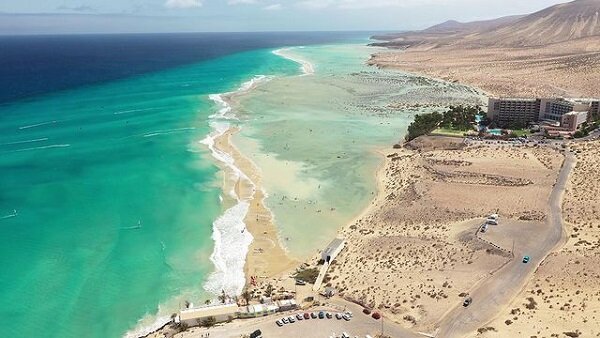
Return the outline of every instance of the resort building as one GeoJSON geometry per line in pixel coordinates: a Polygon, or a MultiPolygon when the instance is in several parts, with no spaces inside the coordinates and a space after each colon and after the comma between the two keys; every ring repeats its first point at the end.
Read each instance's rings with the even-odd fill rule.
{"type": "Polygon", "coordinates": [[[493,98],[489,98],[487,115],[489,119],[496,121],[500,126],[507,126],[514,123],[526,125],[528,122],[538,121],[539,117],[541,101],[540,99],[512,98],[503,98],[499,99],[493,98]]]}
{"type": "Polygon", "coordinates": [[[574,111],[589,111],[591,107],[590,102],[579,100],[553,99],[541,99],[539,120],[556,121],[561,121],[563,116],[564,115],[574,111]]]}
{"type": "Polygon", "coordinates": [[[578,130],[580,126],[588,120],[588,111],[581,111],[577,112],[575,111],[563,115],[561,121],[561,127],[569,131],[574,132],[578,130]]]}
{"type": "Polygon", "coordinates": [[[332,262],[343,249],[345,245],[344,239],[338,238],[336,238],[322,251],[321,256],[324,262],[328,263],[328,264],[332,262]]]}
{"type": "MultiPolygon", "coordinates": [[[[494,121],[499,125],[504,127],[516,124],[525,126],[530,123],[542,121],[562,123],[563,116],[572,112],[587,112],[586,116],[590,119],[599,118],[600,99],[574,99],[552,98],[489,98],[488,107],[488,118],[494,121]]],[[[572,116],[567,121],[572,122],[572,116]]],[[[577,120],[582,116],[577,115],[577,120]]]]}
{"type": "Polygon", "coordinates": [[[179,317],[179,321],[190,326],[195,326],[199,325],[210,317],[213,317],[217,323],[224,322],[237,318],[239,310],[237,304],[224,304],[222,305],[212,305],[195,308],[191,308],[180,311],[179,317]]]}
{"type": "Polygon", "coordinates": [[[591,102],[591,108],[589,114],[588,119],[595,120],[596,120],[600,119],[600,100],[595,100],[591,102]]]}

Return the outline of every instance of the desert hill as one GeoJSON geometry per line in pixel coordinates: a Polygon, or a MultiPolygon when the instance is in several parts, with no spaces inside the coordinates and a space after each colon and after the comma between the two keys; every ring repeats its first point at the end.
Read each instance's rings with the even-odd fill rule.
{"type": "Polygon", "coordinates": [[[553,6],[529,15],[521,16],[510,16],[492,20],[463,23],[452,20],[431,27],[421,31],[408,32],[375,37],[389,42],[374,44],[382,46],[406,48],[415,47],[437,48],[450,45],[471,46],[494,46],[517,47],[538,46],[564,42],[582,38],[596,37],[600,38],[600,0],[578,0],[553,6]]]}

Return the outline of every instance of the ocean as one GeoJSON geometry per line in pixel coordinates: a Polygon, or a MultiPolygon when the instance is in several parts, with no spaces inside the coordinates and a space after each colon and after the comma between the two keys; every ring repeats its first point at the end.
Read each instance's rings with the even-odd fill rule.
{"type": "Polygon", "coordinates": [[[401,140],[414,114],[432,108],[426,104],[477,103],[480,95],[470,88],[405,73],[377,69],[364,64],[374,49],[366,47],[368,33],[243,33],[237,34],[196,34],[1,38],[0,68],[0,233],[5,242],[1,249],[0,314],[6,336],[83,337],[133,337],[163,323],[188,300],[197,304],[215,298],[221,289],[234,294],[243,288],[244,249],[252,238],[242,231],[245,203],[225,207],[222,202],[225,195],[219,164],[236,168],[230,157],[213,149],[212,140],[230,126],[242,128],[232,141],[261,171],[269,209],[273,212],[281,239],[290,256],[303,259],[320,248],[367,206],[376,193],[374,173],[383,160],[377,150],[401,140]],[[234,103],[223,102],[223,93],[238,92],[234,103]]]}
{"type": "Polygon", "coordinates": [[[213,270],[213,223],[223,212],[220,204],[221,186],[218,169],[208,148],[201,143],[212,130],[208,120],[221,108],[208,95],[235,90],[258,74],[282,76],[299,72],[295,63],[271,54],[271,47],[339,41],[357,34],[297,33],[240,34],[206,34],[16,37],[0,37],[0,232],[3,243],[1,250],[0,313],[5,335],[19,337],[34,336],[57,337],[120,337],[133,329],[154,323],[157,316],[168,316],[186,300],[198,302],[215,297],[203,287],[213,270]]]}

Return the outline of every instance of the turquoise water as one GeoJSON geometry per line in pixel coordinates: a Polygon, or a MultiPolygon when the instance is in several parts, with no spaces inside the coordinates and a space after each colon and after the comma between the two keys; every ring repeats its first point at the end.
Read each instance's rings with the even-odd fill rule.
{"type": "Polygon", "coordinates": [[[275,56],[268,50],[258,50],[126,80],[61,92],[0,107],[0,231],[3,241],[1,252],[0,307],[4,335],[15,337],[119,337],[138,325],[150,324],[156,316],[169,315],[186,299],[197,301],[212,297],[203,290],[203,284],[213,268],[209,258],[214,245],[211,235],[213,222],[223,211],[219,201],[221,189],[217,168],[206,147],[198,143],[210,132],[208,117],[217,108],[208,98],[208,94],[233,90],[256,74],[284,75],[297,72],[296,64],[275,56]]]}
{"type": "Polygon", "coordinates": [[[375,172],[384,157],[377,152],[402,140],[414,114],[454,104],[480,104],[479,93],[463,85],[444,82],[402,72],[381,70],[366,65],[367,58],[377,51],[362,44],[340,44],[309,46],[289,50],[293,57],[312,63],[315,71],[312,75],[275,78],[239,100],[243,129],[233,140],[257,165],[263,173],[263,180],[268,196],[266,203],[273,212],[283,242],[292,256],[302,259],[325,247],[339,229],[358,216],[374,197],[376,192],[375,172]]]}
{"type": "Polygon", "coordinates": [[[234,139],[235,144],[261,168],[269,205],[286,246],[292,255],[302,258],[320,247],[368,204],[375,191],[374,171],[382,161],[376,150],[401,140],[409,123],[425,102],[439,105],[477,102],[477,93],[467,87],[397,72],[378,70],[364,64],[372,50],[352,43],[296,48],[290,52],[315,65],[315,75],[300,76],[299,64],[273,54],[271,50],[257,50],[125,80],[48,95],[0,107],[0,233],[3,237],[0,318],[4,319],[4,334],[13,336],[76,337],[119,337],[135,328],[144,328],[176,311],[186,299],[198,303],[214,296],[203,289],[213,270],[213,224],[225,211],[221,201],[223,179],[211,154],[201,142],[212,130],[210,116],[223,107],[210,100],[209,94],[232,92],[260,73],[270,79],[236,100],[233,113],[238,116],[242,131],[234,139]]]}

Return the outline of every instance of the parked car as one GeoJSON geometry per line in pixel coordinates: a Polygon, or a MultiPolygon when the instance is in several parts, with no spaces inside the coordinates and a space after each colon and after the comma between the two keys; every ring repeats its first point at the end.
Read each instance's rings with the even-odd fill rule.
{"type": "Polygon", "coordinates": [[[344,314],[343,317],[344,320],[349,321],[351,320],[351,316],[347,314],[344,314]]]}
{"type": "Polygon", "coordinates": [[[382,317],[381,316],[378,312],[374,312],[372,315],[372,318],[376,320],[378,320],[382,317]]]}
{"type": "Polygon", "coordinates": [[[290,323],[295,323],[296,320],[295,320],[293,316],[289,316],[288,319],[290,323]]]}
{"type": "Polygon", "coordinates": [[[306,282],[302,280],[298,279],[296,279],[295,282],[295,284],[299,286],[303,286],[306,285],[306,282]]]}
{"type": "Polygon", "coordinates": [[[304,319],[310,319],[310,314],[308,313],[304,313],[304,319]]]}
{"type": "Polygon", "coordinates": [[[328,319],[332,319],[333,317],[334,316],[330,313],[328,312],[327,311],[326,316],[328,319]]]}
{"type": "Polygon", "coordinates": [[[317,312],[312,312],[311,314],[311,318],[314,319],[318,318],[318,316],[317,312]]]}
{"type": "Polygon", "coordinates": [[[259,338],[263,335],[262,334],[261,330],[258,329],[256,330],[255,331],[251,333],[249,337],[252,338],[259,338]]]}
{"type": "Polygon", "coordinates": [[[495,219],[487,219],[486,222],[486,224],[493,225],[498,225],[498,221],[495,219]]]}
{"type": "Polygon", "coordinates": [[[298,320],[303,320],[304,318],[302,314],[297,314],[296,317],[298,320]]]}
{"type": "Polygon", "coordinates": [[[342,314],[338,313],[336,313],[335,317],[337,318],[335,319],[341,320],[342,318],[342,314]]]}
{"type": "Polygon", "coordinates": [[[288,318],[283,318],[280,320],[284,323],[282,324],[288,324],[289,322],[288,318]]]}
{"type": "Polygon", "coordinates": [[[463,306],[466,307],[467,307],[472,303],[472,299],[471,297],[467,297],[463,302],[463,306]]]}
{"type": "Polygon", "coordinates": [[[281,321],[283,320],[277,320],[276,323],[276,325],[280,327],[284,325],[285,324],[281,321]]]}
{"type": "Polygon", "coordinates": [[[365,308],[362,310],[364,314],[369,315],[371,314],[371,310],[367,308],[365,308]]]}
{"type": "Polygon", "coordinates": [[[321,310],[318,314],[319,319],[324,319],[325,317],[325,313],[322,311],[321,310]]]}
{"type": "Polygon", "coordinates": [[[528,256],[524,256],[522,262],[524,263],[528,263],[530,261],[530,257],[528,256]]]}

